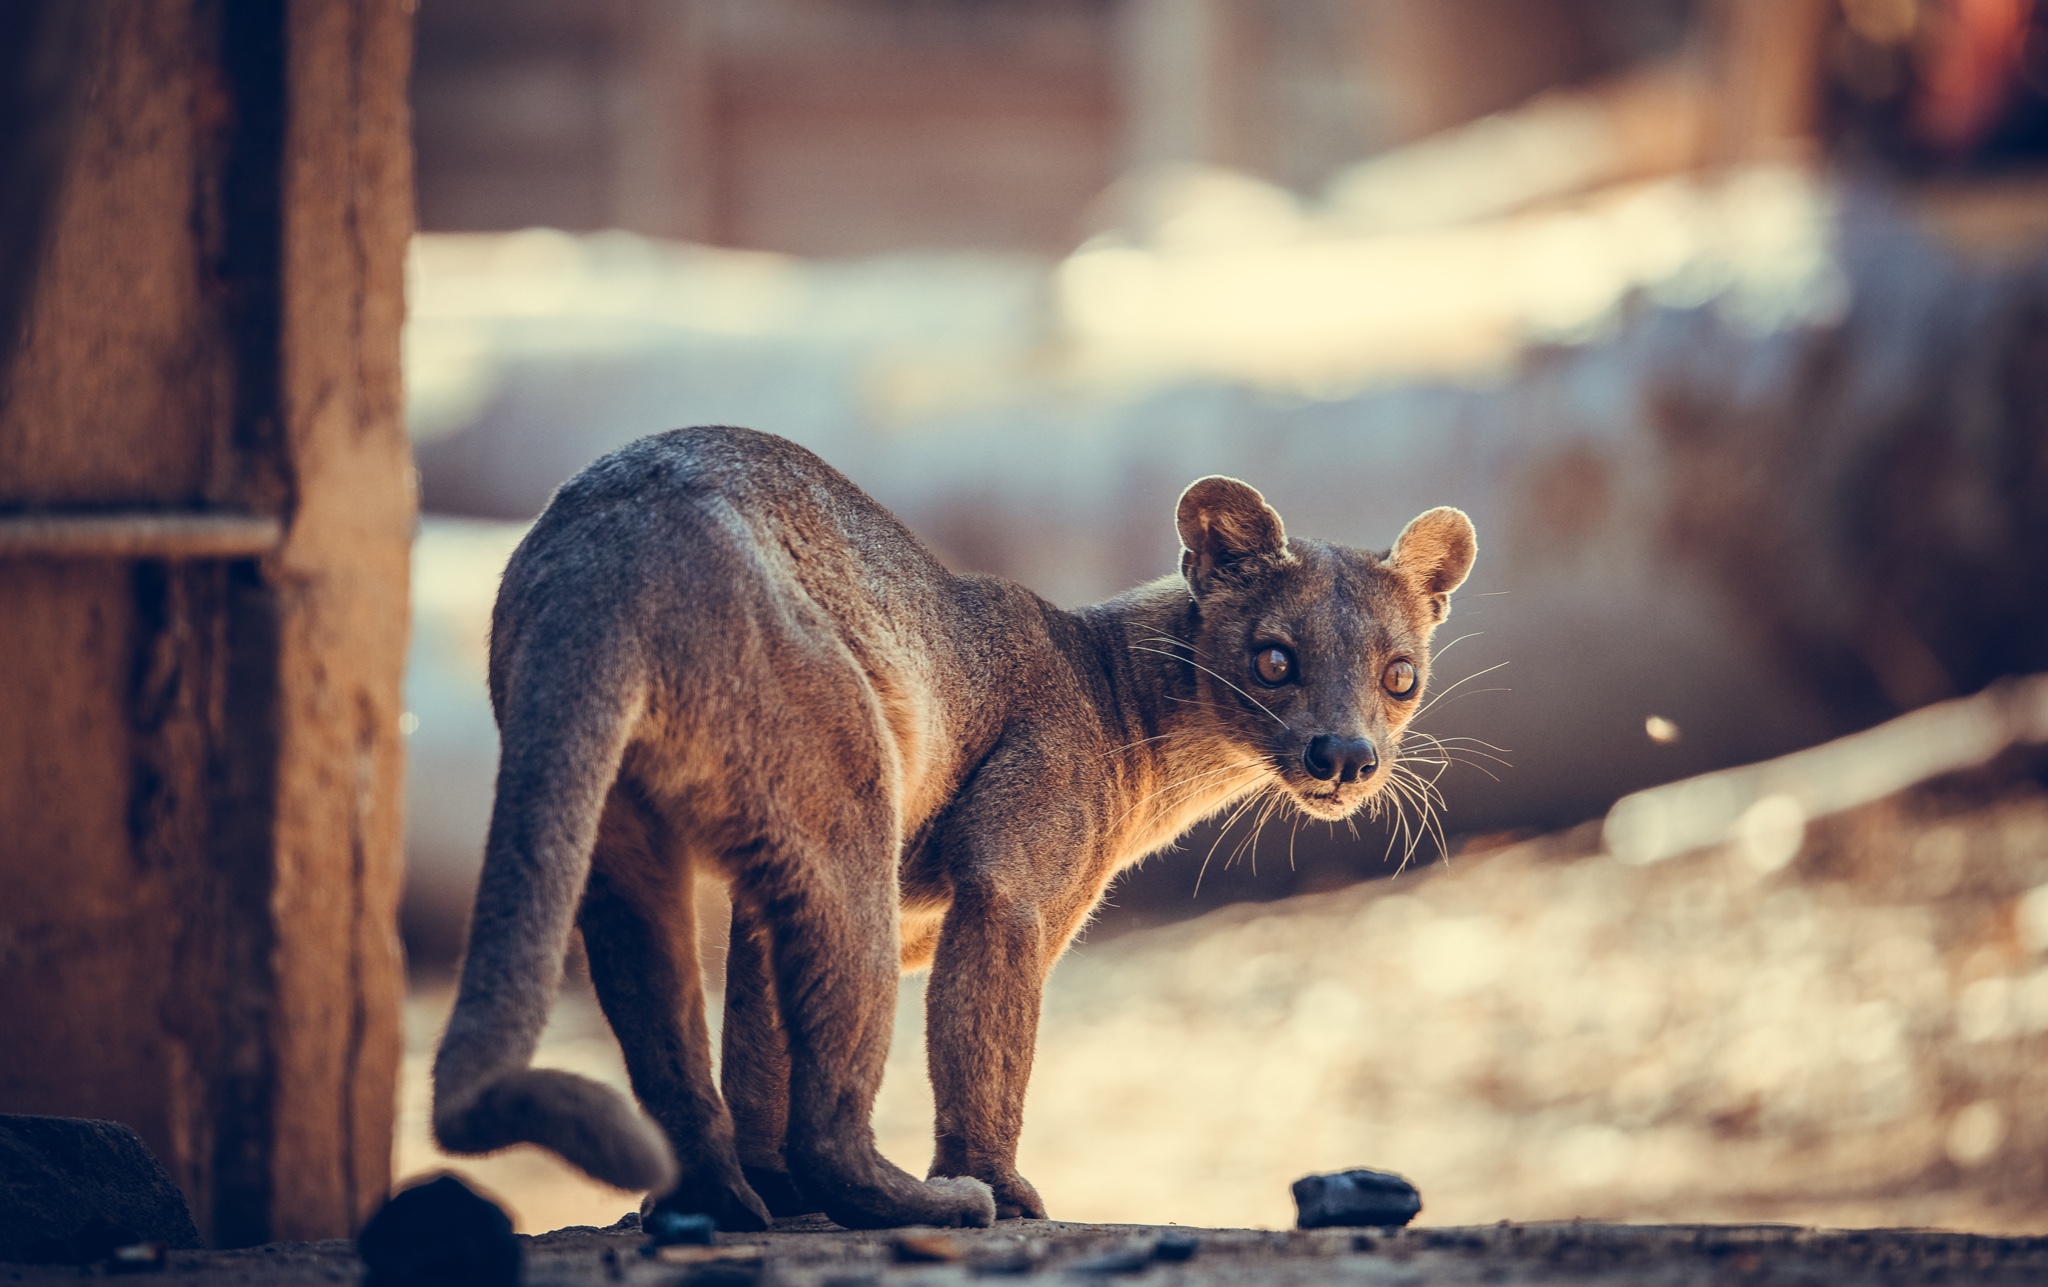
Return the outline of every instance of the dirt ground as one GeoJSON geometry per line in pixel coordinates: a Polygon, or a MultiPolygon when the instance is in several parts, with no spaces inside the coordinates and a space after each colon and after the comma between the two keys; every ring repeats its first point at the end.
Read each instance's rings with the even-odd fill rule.
{"type": "MultiPolygon", "coordinates": [[[[1575,1223],[1409,1229],[1402,1231],[1326,1230],[1300,1232],[1017,1221],[978,1231],[855,1233],[797,1220],[765,1235],[719,1235],[716,1248],[671,1248],[657,1258],[643,1257],[636,1217],[608,1229],[572,1228],[524,1240],[525,1281],[538,1287],[960,1287],[972,1280],[1079,1283],[1092,1279],[1160,1287],[1329,1287],[1462,1287],[1466,1284],[1626,1283],[1657,1287],[1712,1283],[1803,1284],[2039,1283],[2048,1272],[2048,1238],[2010,1238],[1920,1230],[1816,1231],[1784,1226],[1627,1226],[1575,1223]],[[1195,1240],[1194,1253],[1179,1263],[1146,1258],[1163,1237],[1195,1240]],[[903,1241],[910,1240],[920,1258],[906,1263],[903,1241]]],[[[275,1245],[246,1251],[173,1253],[166,1273],[188,1287],[318,1287],[357,1280],[362,1268],[347,1241],[275,1245]]],[[[66,1267],[3,1267],[0,1280],[31,1285],[77,1282],[81,1271],[66,1267]]]]}

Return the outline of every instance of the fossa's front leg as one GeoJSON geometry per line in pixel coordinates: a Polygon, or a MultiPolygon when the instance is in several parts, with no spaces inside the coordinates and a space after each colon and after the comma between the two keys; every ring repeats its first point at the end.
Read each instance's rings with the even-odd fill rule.
{"type": "Polygon", "coordinates": [[[1045,1208],[1035,1189],[1016,1169],[1016,1155],[1039,1018],[1042,985],[1050,953],[1058,951],[1058,941],[1037,907],[966,885],[958,886],[939,941],[927,998],[928,1055],[937,1108],[932,1176],[969,1176],[987,1183],[995,1194],[998,1218],[1045,1218],[1045,1208]]]}

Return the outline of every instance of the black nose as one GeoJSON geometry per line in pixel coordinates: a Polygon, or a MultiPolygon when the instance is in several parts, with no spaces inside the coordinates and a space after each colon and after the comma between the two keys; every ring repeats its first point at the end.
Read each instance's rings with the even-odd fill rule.
{"type": "Polygon", "coordinates": [[[1319,735],[1311,740],[1304,753],[1304,766],[1315,779],[1326,781],[1335,779],[1346,784],[1370,776],[1376,771],[1378,760],[1376,748],[1370,740],[1363,738],[1341,738],[1331,735],[1319,735]]]}

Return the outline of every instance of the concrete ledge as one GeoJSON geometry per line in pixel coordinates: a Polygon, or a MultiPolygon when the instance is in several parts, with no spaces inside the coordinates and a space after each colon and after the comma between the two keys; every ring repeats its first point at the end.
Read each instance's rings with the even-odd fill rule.
{"type": "MultiPolygon", "coordinates": [[[[608,1229],[570,1228],[525,1240],[526,1281],[556,1287],[671,1287],[703,1280],[700,1287],[963,1287],[969,1283],[1114,1284],[1153,1287],[1294,1287],[1338,1283],[1372,1287],[1543,1283],[1692,1284],[1723,1281],[1845,1284],[2038,1283],[2048,1274],[2048,1237],[2003,1237],[1931,1230],[1817,1230],[1778,1225],[1613,1225],[1566,1223],[1437,1228],[1282,1231],[1011,1221],[986,1230],[847,1232],[818,1218],[780,1222],[774,1233],[718,1236],[716,1247],[671,1248],[660,1258],[641,1257],[637,1216],[608,1229]],[[1153,1243],[1165,1235],[1196,1238],[1201,1246],[1193,1258],[1121,1272],[1102,1269],[1118,1250],[1153,1243]],[[900,1260],[895,1243],[915,1238],[919,1260],[900,1260]],[[958,1258],[928,1259],[933,1246],[958,1258]]],[[[282,1243],[238,1252],[172,1252],[168,1266],[183,1287],[235,1287],[258,1282],[321,1287],[354,1280],[360,1269],[351,1243],[282,1243]]],[[[78,1269],[26,1267],[5,1271],[10,1283],[77,1283],[78,1269]]]]}

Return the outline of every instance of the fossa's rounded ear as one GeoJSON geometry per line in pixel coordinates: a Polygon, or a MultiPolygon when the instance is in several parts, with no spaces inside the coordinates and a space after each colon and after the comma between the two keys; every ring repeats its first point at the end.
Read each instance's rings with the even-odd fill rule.
{"type": "Polygon", "coordinates": [[[1256,489],[1239,480],[1220,475],[1200,478],[1186,489],[1177,504],[1176,525],[1183,548],[1181,572],[1198,598],[1212,585],[1217,572],[1247,558],[1283,554],[1287,543],[1281,518],[1256,489]]]}
{"type": "Polygon", "coordinates": [[[1459,509],[1443,505],[1420,514],[1404,528],[1388,557],[1388,564],[1430,602],[1435,620],[1442,621],[1448,614],[1448,598],[1466,579],[1476,557],[1476,532],[1468,516],[1459,509]]]}

